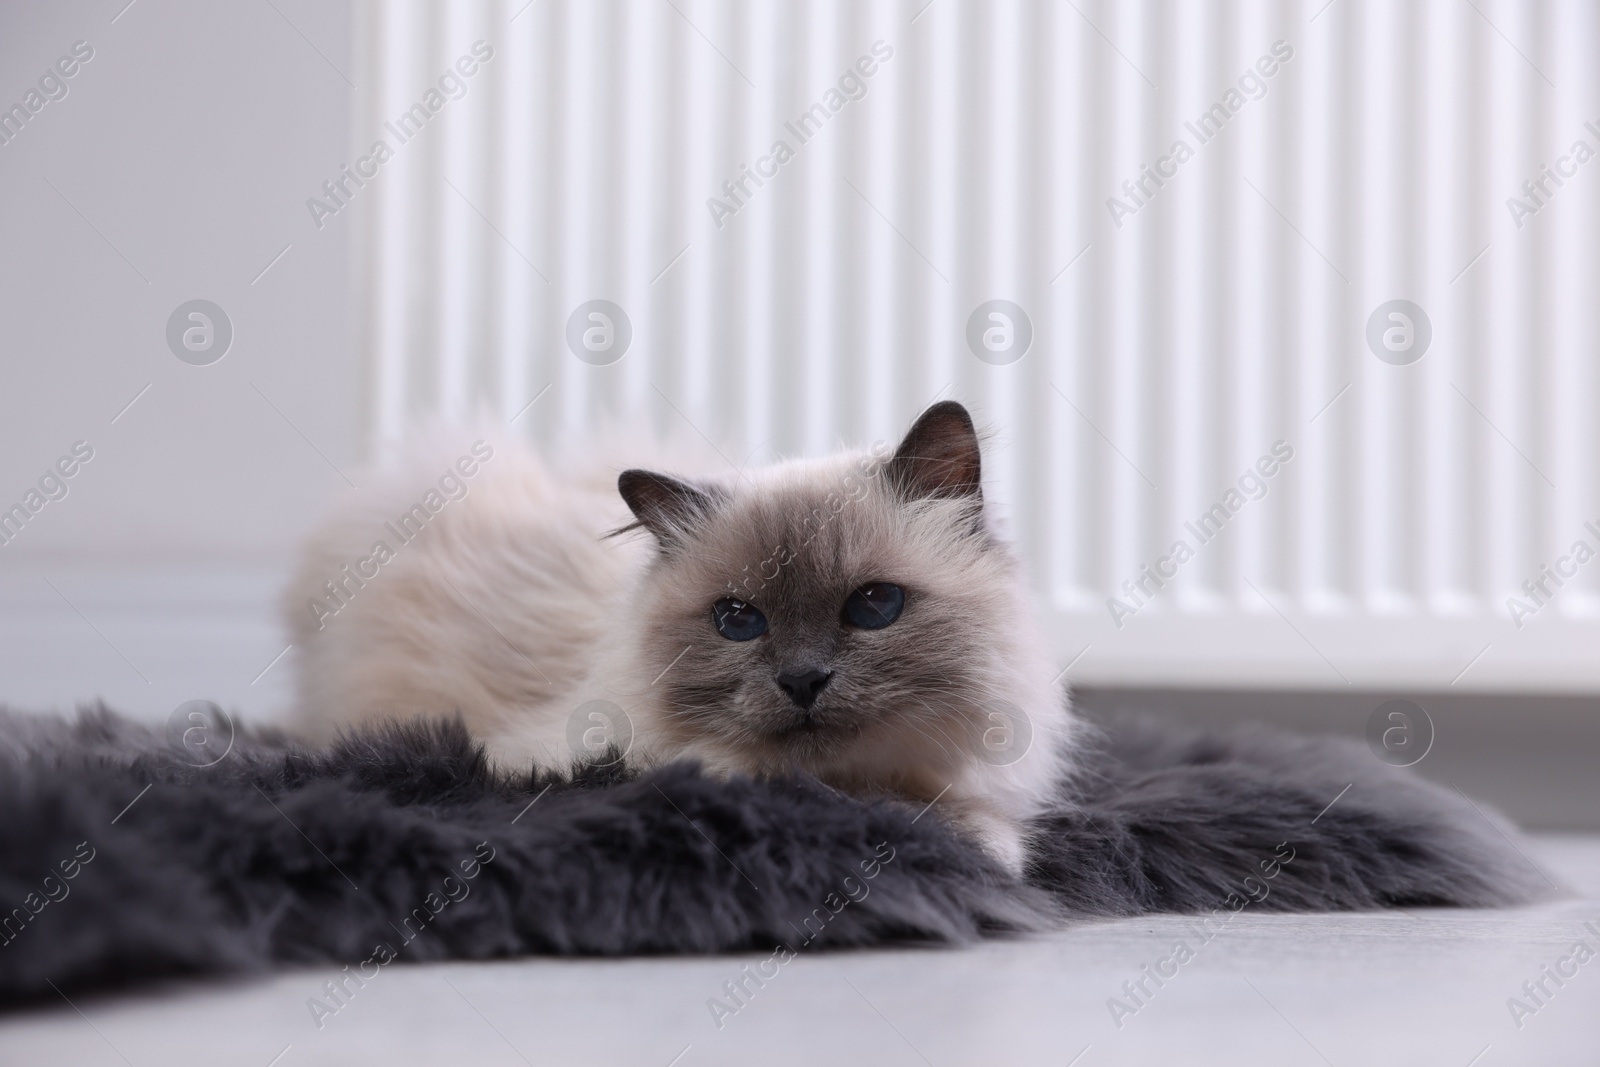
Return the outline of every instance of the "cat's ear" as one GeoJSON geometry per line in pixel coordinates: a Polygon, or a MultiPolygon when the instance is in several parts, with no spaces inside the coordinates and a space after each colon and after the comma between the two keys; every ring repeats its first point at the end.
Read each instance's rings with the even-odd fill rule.
{"type": "Polygon", "coordinates": [[[954,401],[941,401],[924,411],[902,441],[886,468],[888,479],[908,500],[935,497],[970,497],[981,500],[981,465],[979,440],[970,416],[962,405],[954,401]]]}
{"type": "Polygon", "coordinates": [[[639,469],[630,469],[622,472],[618,479],[618,490],[637,520],[636,525],[649,530],[664,547],[680,542],[711,512],[716,502],[714,496],[705,490],[667,475],[639,469]]]}

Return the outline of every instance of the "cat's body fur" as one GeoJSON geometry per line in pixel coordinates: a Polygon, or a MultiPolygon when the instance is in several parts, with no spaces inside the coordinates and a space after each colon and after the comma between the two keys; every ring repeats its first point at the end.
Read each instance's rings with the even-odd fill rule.
{"type": "Polygon", "coordinates": [[[384,524],[417,497],[433,468],[412,464],[382,478],[317,532],[289,589],[287,604],[300,660],[300,722],[312,734],[367,721],[457,712],[502,765],[563,768],[586,753],[574,740],[599,727],[607,740],[631,739],[628,761],[643,768],[688,757],[716,774],[781,775],[801,770],[857,795],[893,794],[919,806],[934,803],[1014,870],[1022,863],[1022,822],[1040,812],[1070,763],[1073,722],[1033,615],[1017,561],[986,522],[978,479],[978,441],[963,408],[947,403],[929,410],[894,455],[856,453],[686,481],[629,471],[617,496],[614,466],[553,467],[514,443],[498,441],[463,494],[433,515],[426,528],[358,589],[341,580],[341,568],[383,536],[384,524]],[[838,624],[838,604],[857,586],[893,581],[906,588],[905,617],[884,629],[858,630],[838,624]],[[771,615],[772,632],[747,643],[727,640],[712,627],[712,603],[733,593],[771,615]],[[796,710],[768,676],[802,661],[833,670],[817,706],[796,710]],[[345,595],[333,617],[312,607],[332,580],[345,595]],[[620,722],[595,701],[609,701],[627,714],[620,722]],[[640,530],[611,537],[632,516],[640,530]]]}

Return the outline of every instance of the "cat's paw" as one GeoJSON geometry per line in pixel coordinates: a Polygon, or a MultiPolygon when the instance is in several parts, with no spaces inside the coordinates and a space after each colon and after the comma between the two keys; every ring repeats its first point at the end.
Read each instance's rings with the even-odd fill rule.
{"type": "Polygon", "coordinates": [[[973,806],[965,806],[955,813],[954,821],[959,829],[972,839],[994,860],[1015,877],[1021,877],[1027,857],[1024,831],[1019,823],[1005,816],[973,806]]]}
{"type": "Polygon", "coordinates": [[[982,839],[982,843],[986,851],[1002,865],[1012,875],[1021,878],[1027,857],[1026,848],[1021,830],[1013,824],[1007,823],[986,833],[982,839]]]}

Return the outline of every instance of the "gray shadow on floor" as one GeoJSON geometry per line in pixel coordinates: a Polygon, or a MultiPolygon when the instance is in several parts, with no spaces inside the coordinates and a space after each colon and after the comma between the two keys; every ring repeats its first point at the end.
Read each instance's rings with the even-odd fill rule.
{"type": "Polygon", "coordinates": [[[1433,726],[1433,743],[1414,769],[1433,780],[1454,785],[1474,799],[1492,804],[1527,829],[1545,831],[1595,831],[1600,823],[1600,697],[1397,692],[1253,691],[1178,689],[1088,689],[1074,690],[1075,708],[1089,720],[1104,723],[1124,714],[1145,713],[1199,727],[1261,723],[1303,733],[1331,734],[1364,741],[1374,711],[1390,700],[1406,700],[1424,709],[1433,726]]]}

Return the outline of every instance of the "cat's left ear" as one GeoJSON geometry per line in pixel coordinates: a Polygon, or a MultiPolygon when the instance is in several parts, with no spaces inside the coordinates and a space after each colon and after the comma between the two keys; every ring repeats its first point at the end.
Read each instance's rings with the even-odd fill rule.
{"type": "Polygon", "coordinates": [[[887,465],[886,472],[889,480],[908,500],[935,497],[971,498],[981,502],[981,463],[979,439],[970,416],[962,405],[954,401],[945,401],[932,405],[918,418],[887,465]]]}
{"type": "Polygon", "coordinates": [[[619,492],[642,527],[653,533],[664,548],[672,546],[686,539],[692,530],[712,512],[716,502],[712,494],[700,488],[665,474],[638,469],[630,469],[622,472],[618,479],[619,492]]]}

